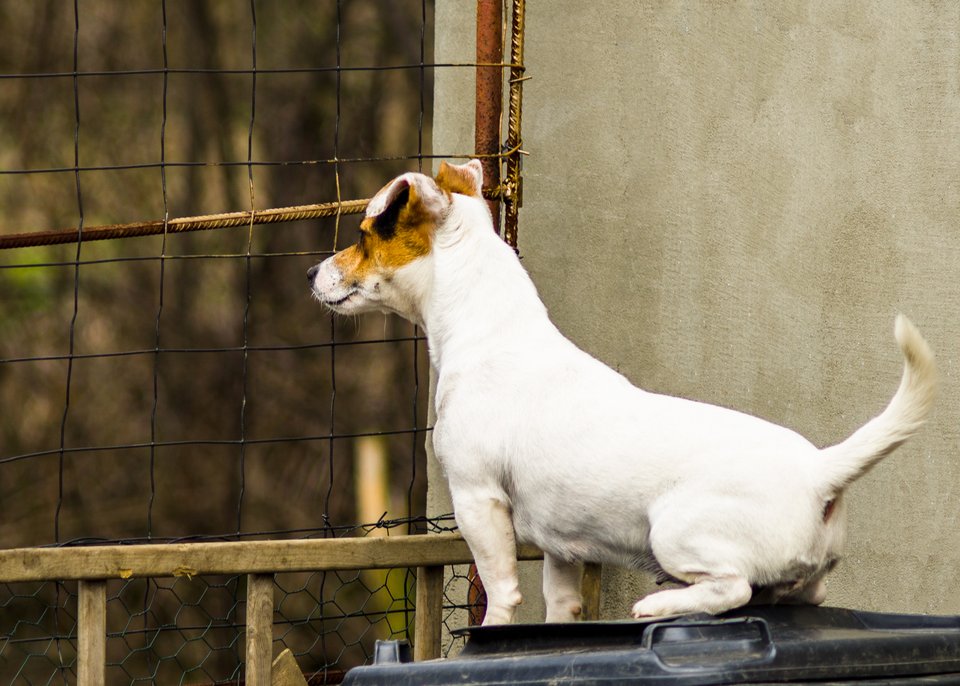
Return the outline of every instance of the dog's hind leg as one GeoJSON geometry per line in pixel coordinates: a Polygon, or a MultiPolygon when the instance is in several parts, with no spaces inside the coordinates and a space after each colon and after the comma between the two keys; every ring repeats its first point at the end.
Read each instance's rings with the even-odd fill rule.
{"type": "Polygon", "coordinates": [[[553,555],[545,553],[543,569],[543,594],[546,606],[546,622],[571,622],[579,618],[582,610],[582,603],[580,586],[581,582],[582,570],[580,565],[568,562],[553,555]]]}
{"type": "Polygon", "coordinates": [[[506,504],[495,497],[476,494],[461,494],[453,493],[453,500],[456,522],[472,553],[487,596],[487,607],[483,625],[505,624],[513,622],[516,608],[521,602],[517,569],[515,534],[510,510],[506,504]]]}
{"type": "Polygon", "coordinates": [[[717,614],[746,604],[751,599],[752,589],[746,578],[735,576],[716,576],[702,575],[691,586],[655,592],[641,599],[633,606],[632,614],[635,618],[648,617],[656,617],[679,614],[702,613],[717,614]]]}
{"type": "Polygon", "coordinates": [[[669,493],[657,506],[650,520],[649,551],[662,570],[671,577],[687,585],[650,594],[633,605],[633,617],[656,617],[668,615],[698,613],[716,614],[747,604],[753,595],[749,572],[758,557],[753,549],[758,536],[747,536],[753,531],[737,523],[749,521],[751,509],[743,504],[754,504],[744,498],[697,494],[696,489],[678,490],[669,493]]]}

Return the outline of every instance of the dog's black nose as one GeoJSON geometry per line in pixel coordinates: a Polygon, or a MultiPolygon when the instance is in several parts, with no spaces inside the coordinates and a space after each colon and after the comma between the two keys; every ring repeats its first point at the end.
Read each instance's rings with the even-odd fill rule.
{"type": "Polygon", "coordinates": [[[310,284],[315,280],[316,275],[319,270],[319,265],[315,265],[308,270],[307,275],[307,279],[310,284]]]}

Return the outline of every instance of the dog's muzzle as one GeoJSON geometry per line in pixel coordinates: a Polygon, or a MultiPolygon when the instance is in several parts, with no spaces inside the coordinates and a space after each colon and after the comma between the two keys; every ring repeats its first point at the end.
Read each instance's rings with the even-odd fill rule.
{"type": "Polygon", "coordinates": [[[313,294],[321,303],[338,312],[346,313],[339,308],[352,298],[357,292],[357,285],[346,285],[339,270],[332,261],[333,257],[326,260],[310,268],[307,273],[308,284],[313,294]]]}

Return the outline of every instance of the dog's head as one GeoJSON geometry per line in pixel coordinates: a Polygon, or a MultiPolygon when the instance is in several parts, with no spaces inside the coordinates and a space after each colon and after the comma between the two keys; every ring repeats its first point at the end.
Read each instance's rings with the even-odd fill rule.
{"type": "Polygon", "coordinates": [[[443,162],[435,179],[419,173],[406,173],[389,182],[369,202],[357,242],[308,270],[308,279],[315,297],[323,304],[337,313],[352,315],[372,311],[393,312],[413,321],[419,321],[419,305],[429,285],[432,273],[430,262],[436,239],[448,216],[456,194],[481,200],[482,170],[479,160],[473,160],[463,165],[451,165],[443,162]]]}

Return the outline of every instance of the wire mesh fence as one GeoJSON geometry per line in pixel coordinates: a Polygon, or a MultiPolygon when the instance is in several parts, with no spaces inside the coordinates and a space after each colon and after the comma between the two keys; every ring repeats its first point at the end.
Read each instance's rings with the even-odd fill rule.
{"type": "MultiPolygon", "coordinates": [[[[241,683],[244,675],[244,636],[246,620],[246,575],[197,575],[183,569],[170,577],[117,579],[107,581],[106,683],[170,684],[175,683],[204,684],[241,683]]],[[[375,639],[410,638],[415,620],[414,571],[402,569],[282,573],[273,576],[275,604],[273,623],[274,653],[289,648],[310,684],[339,683],[347,668],[370,660],[375,639]]],[[[75,683],[77,671],[78,591],[76,582],[0,583],[0,634],[3,638],[0,671],[7,683],[75,683]]],[[[456,586],[446,605],[446,617],[465,606],[454,597],[467,598],[456,586]]],[[[407,522],[388,522],[381,530],[406,526],[407,522]]],[[[448,584],[457,584],[455,573],[448,584]]]]}
{"type": "Polygon", "coordinates": [[[32,247],[3,252],[3,406],[27,405],[4,421],[5,515],[7,545],[28,545],[91,538],[120,539],[235,534],[356,522],[331,480],[359,435],[379,435],[390,454],[406,453],[401,479],[407,512],[414,512],[423,482],[411,471],[422,459],[424,421],[423,344],[419,332],[396,320],[366,323],[329,320],[310,303],[302,276],[308,266],[337,248],[354,227],[342,216],[284,224],[283,230],[246,224],[209,234],[175,235],[165,231],[171,217],[289,205],[298,201],[359,196],[401,169],[424,167],[429,131],[429,5],[423,2],[222,5],[218,3],[77,3],[5,4],[7,24],[31,33],[70,36],[69,65],[53,65],[44,41],[7,49],[0,101],[13,141],[2,169],[3,235],[35,228],[80,233],[97,225],[161,217],[161,234],[133,240],[32,247]],[[367,51],[339,34],[367,35],[358,28],[379,19],[412,44],[391,46],[396,69],[352,67],[367,51]],[[37,133],[20,97],[55,83],[61,96],[37,104],[45,120],[37,133]],[[180,475],[190,474],[206,490],[204,498],[179,498],[180,475]],[[282,478],[300,490],[309,483],[320,489],[291,503],[291,493],[273,488],[282,478]],[[270,510],[302,511],[301,522],[281,521],[270,510]],[[54,146],[50,133],[67,130],[73,137],[54,146]],[[109,39],[127,33],[141,36],[116,46],[109,39]],[[265,68],[264,61],[308,66],[265,68]],[[384,111],[378,116],[366,109],[374,99],[384,111]],[[282,502],[270,504],[272,493],[283,493],[282,502]],[[363,76],[372,84],[343,83],[363,76]],[[306,79],[295,88],[287,79],[306,79]]]}
{"type": "MultiPolygon", "coordinates": [[[[311,302],[304,278],[307,267],[352,241],[362,200],[395,174],[412,169],[429,172],[434,158],[464,157],[468,151],[432,150],[433,77],[438,69],[456,70],[472,82],[478,65],[433,63],[433,0],[344,0],[214,3],[173,0],[133,3],[93,0],[20,2],[0,1],[0,19],[9,34],[0,53],[0,275],[0,547],[412,534],[452,528],[451,517],[425,518],[428,361],[422,331],[395,318],[336,319],[311,302]],[[215,232],[179,217],[232,216],[215,232]],[[294,207],[278,224],[264,224],[271,208],[294,207]]],[[[186,574],[166,579],[117,579],[108,586],[108,677],[110,683],[230,683],[243,679],[244,577],[192,577],[186,574]]],[[[374,638],[409,636],[413,607],[411,570],[278,574],[274,640],[292,650],[313,683],[335,683],[346,667],[368,660],[374,638]]],[[[76,671],[76,585],[69,582],[0,584],[0,683],[73,683],[76,671]]],[[[452,576],[449,621],[460,622],[464,603],[462,571],[452,576]]]]}

